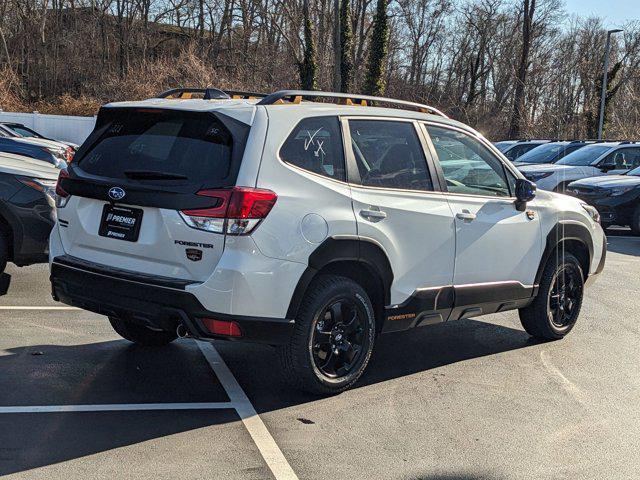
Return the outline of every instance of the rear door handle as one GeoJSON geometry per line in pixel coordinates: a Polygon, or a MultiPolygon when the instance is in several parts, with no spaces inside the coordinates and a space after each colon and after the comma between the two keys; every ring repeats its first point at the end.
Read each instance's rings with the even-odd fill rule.
{"type": "Polygon", "coordinates": [[[361,210],[360,213],[361,216],[366,219],[373,222],[379,221],[384,219],[387,217],[387,213],[383,211],[377,210],[361,210]]]}
{"type": "Polygon", "coordinates": [[[463,211],[456,214],[456,217],[462,220],[466,220],[471,221],[475,219],[476,219],[476,214],[467,211],[463,211]]]}

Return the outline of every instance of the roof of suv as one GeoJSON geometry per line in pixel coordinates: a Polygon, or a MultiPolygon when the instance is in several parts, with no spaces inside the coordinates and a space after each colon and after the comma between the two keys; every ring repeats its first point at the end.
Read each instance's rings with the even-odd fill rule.
{"type": "MultiPolygon", "coordinates": [[[[114,102],[103,106],[107,108],[158,108],[200,112],[218,112],[223,113],[247,124],[252,124],[257,105],[269,109],[296,108],[315,114],[323,114],[365,116],[398,117],[421,120],[437,121],[468,130],[473,131],[469,126],[441,115],[404,109],[373,106],[364,106],[357,104],[340,104],[309,101],[274,103],[264,104],[264,99],[254,98],[203,99],[199,98],[153,98],[139,101],[114,102]]],[[[329,96],[328,92],[312,92],[322,96],[329,96]]],[[[346,94],[332,94],[341,98],[346,98],[346,94]]],[[[355,94],[352,98],[361,98],[355,94]]]]}

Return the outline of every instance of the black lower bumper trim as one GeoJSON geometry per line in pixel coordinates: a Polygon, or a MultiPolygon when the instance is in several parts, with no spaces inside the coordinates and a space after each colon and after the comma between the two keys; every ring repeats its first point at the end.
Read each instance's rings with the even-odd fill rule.
{"type": "Polygon", "coordinates": [[[53,260],[51,271],[52,295],[57,300],[63,303],[104,315],[125,318],[155,328],[173,331],[182,323],[194,337],[208,339],[220,339],[272,344],[281,344],[289,342],[295,323],[289,320],[263,317],[251,317],[223,314],[207,310],[194,295],[186,291],[151,283],[151,277],[147,275],[136,279],[129,273],[126,278],[120,278],[111,271],[102,270],[94,264],[90,271],[53,260]],[[241,329],[242,337],[229,337],[211,334],[202,325],[200,318],[209,318],[236,322],[241,329]]]}
{"type": "Polygon", "coordinates": [[[602,252],[601,253],[601,257],[597,266],[594,272],[586,278],[585,283],[585,287],[589,287],[593,284],[600,274],[604,269],[606,260],[607,252],[607,243],[606,238],[603,242],[602,252]]]}

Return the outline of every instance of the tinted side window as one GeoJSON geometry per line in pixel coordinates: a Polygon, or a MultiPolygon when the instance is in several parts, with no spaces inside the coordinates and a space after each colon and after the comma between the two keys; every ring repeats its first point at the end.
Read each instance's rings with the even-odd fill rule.
{"type": "Polygon", "coordinates": [[[509,150],[505,155],[509,160],[515,161],[519,157],[523,155],[534,148],[539,145],[521,144],[517,144],[509,150]]]}
{"type": "Polygon", "coordinates": [[[280,149],[280,156],[283,161],[308,171],[327,177],[342,181],[345,181],[345,166],[342,139],[338,117],[312,117],[301,120],[280,149]]]}
{"type": "MultiPolygon", "coordinates": [[[[455,130],[427,125],[426,127],[433,143],[446,181],[448,191],[454,193],[490,196],[510,196],[509,182],[502,162],[477,140],[466,134],[455,130]]],[[[515,177],[511,181],[515,185],[515,177]]]]}
{"type": "Polygon", "coordinates": [[[349,120],[352,148],[360,176],[360,185],[369,186],[413,190],[433,190],[432,181],[428,171],[424,153],[413,124],[408,122],[376,120],[349,120]]]}
{"type": "Polygon", "coordinates": [[[615,165],[615,169],[622,169],[620,170],[632,169],[640,165],[640,149],[636,148],[623,148],[615,151],[608,155],[604,162],[605,163],[611,162],[612,165],[615,165]]]}

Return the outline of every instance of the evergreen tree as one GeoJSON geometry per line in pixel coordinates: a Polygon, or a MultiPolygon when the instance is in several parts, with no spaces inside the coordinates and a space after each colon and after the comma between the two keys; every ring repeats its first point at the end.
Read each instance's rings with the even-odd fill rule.
{"type": "Polygon", "coordinates": [[[351,16],[350,0],[343,0],[340,9],[340,61],[341,83],[341,92],[348,92],[351,87],[353,73],[352,53],[353,55],[353,38],[351,16]]]}
{"type": "Polygon", "coordinates": [[[377,4],[373,27],[364,90],[366,94],[373,95],[383,95],[385,88],[385,81],[384,76],[385,64],[388,46],[389,34],[389,29],[387,13],[388,0],[377,0],[377,4]]]}
{"type": "Polygon", "coordinates": [[[298,65],[299,70],[301,87],[305,90],[316,90],[317,67],[315,45],[314,45],[312,28],[308,5],[308,1],[305,0],[303,7],[304,37],[304,44],[303,59],[298,65]]]}

